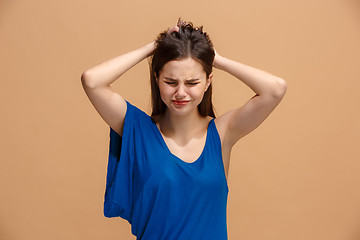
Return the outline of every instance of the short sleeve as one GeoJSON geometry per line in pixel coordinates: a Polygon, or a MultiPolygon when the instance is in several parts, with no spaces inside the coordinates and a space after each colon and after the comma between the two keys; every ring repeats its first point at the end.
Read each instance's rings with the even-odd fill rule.
{"type": "Polygon", "coordinates": [[[104,217],[120,217],[127,220],[131,224],[132,213],[134,198],[134,136],[136,116],[138,109],[126,101],[127,105],[127,108],[125,117],[122,137],[118,134],[110,127],[110,137],[108,161],[105,195],[104,200],[104,217]]]}

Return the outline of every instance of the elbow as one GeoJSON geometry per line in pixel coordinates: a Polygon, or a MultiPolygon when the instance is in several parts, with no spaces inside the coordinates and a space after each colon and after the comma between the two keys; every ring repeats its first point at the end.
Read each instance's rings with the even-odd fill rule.
{"type": "Polygon", "coordinates": [[[87,74],[86,71],[84,71],[81,76],[81,82],[85,82],[86,78],[87,78],[87,74]]]}
{"type": "Polygon", "coordinates": [[[81,82],[83,86],[83,87],[92,88],[94,87],[94,84],[91,84],[91,79],[90,75],[88,71],[84,71],[81,76],[81,82]]]}
{"type": "Polygon", "coordinates": [[[275,81],[275,85],[273,93],[273,97],[280,99],[282,99],[285,94],[287,90],[287,84],[285,80],[281,78],[276,78],[275,81]]]}

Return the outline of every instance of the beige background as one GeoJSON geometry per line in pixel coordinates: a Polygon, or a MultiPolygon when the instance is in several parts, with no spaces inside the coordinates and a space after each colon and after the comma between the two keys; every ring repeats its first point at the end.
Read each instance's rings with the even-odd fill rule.
{"type": "MultiPolygon", "coordinates": [[[[0,5],[1,138],[0,173],[0,239],[8,240],[59,239],[133,239],[128,222],[119,218],[108,219],[103,216],[102,209],[107,163],[109,128],[92,106],[81,86],[80,77],[84,70],[105,60],[141,46],[153,40],[159,32],[175,24],[179,16],[203,27],[210,35],[218,52],[225,56],[283,77],[288,83],[288,91],[282,103],[259,128],[239,142],[233,150],[229,176],[228,229],[230,240],[360,240],[360,114],[359,110],[360,64],[360,2],[356,0],[277,0],[167,1],[163,0],[145,1],[91,1],[1,0],[0,5]]],[[[242,83],[226,73],[214,71],[214,103],[218,115],[245,102],[253,94],[242,83]]],[[[144,61],[113,84],[114,89],[136,105],[149,113],[148,63],[144,61]]]]}

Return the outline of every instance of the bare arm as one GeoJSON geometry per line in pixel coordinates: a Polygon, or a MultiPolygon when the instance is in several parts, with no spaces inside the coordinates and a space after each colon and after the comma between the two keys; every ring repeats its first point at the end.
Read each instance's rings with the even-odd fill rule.
{"type": "Polygon", "coordinates": [[[81,79],[82,85],[89,99],[99,114],[110,127],[119,134],[122,135],[122,131],[126,110],[126,103],[124,99],[109,86],[127,71],[141,61],[152,54],[154,47],[154,43],[150,43],[140,48],[116,57],[99,64],[83,72],[81,79]]]}
{"type": "Polygon", "coordinates": [[[151,55],[151,54],[154,49],[154,43],[150,43],[140,48],[108,60],[85,71],[82,75],[82,80],[88,87],[95,88],[101,86],[108,86],[112,83],[127,71],[141,61],[147,57],[151,55]]]}
{"type": "Polygon", "coordinates": [[[284,95],[287,89],[287,84],[283,79],[266,72],[229,59],[216,54],[214,61],[214,67],[229,73],[240,80],[255,92],[255,96],[250,99],[242,106],[236,109],[232,110],[217,118],[216,121],[219,131],[224,148],[230,149],[238,140],[252,131],[262,123],[276,107],[280,102],[284,95]]]}

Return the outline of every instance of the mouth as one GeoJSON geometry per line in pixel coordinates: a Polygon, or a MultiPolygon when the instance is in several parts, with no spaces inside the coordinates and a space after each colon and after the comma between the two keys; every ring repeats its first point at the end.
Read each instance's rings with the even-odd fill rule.
{"type": "Polygon", "coordinates": [[[176,105],[181,106],[185,105],[190,101],[188,100],[172,100],[172,102],[176,105]]]}

